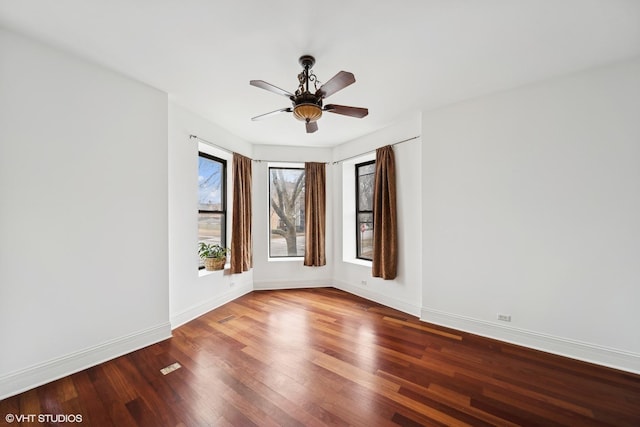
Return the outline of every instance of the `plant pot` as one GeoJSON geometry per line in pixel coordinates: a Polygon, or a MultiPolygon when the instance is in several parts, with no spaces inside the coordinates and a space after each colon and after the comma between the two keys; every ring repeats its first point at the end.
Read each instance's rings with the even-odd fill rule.
{"type": "Polygon", "coordinates": [[[204,258],[204,262],[205,268],[208,271],[223,270],[226,262],[226,257],[224,258],[212,258],[206,257],[208,258],[204,258]]]}

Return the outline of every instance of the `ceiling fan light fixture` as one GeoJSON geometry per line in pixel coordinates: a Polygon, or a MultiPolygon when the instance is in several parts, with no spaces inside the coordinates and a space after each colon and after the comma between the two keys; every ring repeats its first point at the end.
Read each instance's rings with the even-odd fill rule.
{"type": "Polygon", "coordinates": [[[322,109],[317,104],[309,103],[303,103],[295,106],[293,110],[293,113],[296,119],[307,122],[314,122],[318,120],[322,115],[322,109]]]}

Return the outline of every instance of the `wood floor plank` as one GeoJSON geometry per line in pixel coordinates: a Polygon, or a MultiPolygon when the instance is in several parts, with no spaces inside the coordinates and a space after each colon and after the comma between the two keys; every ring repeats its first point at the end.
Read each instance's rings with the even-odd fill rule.
{"type": "Polygon", "coordinates": [[[552,421],[560,425],[578,425],[586,427],[593,425],[593,415],[592,411],[586,411],[582,408],[577,407],[577,411],[572,409],[564,402],[540,400],[512,393],[508,391],[487,387],[483,395],[506,406],[507,405],[518,408],[529,413],[528,417],[535,415],[546,421],[552,421]]]}
{"type": "Polygon", "coordinates": [[[93,383],[88,374],[88,369],[70,376],[76,388],[78,402],[80,409],[79,413],[83,415],[83,424],[88,425],[95,425],[109,427],[114,425],[113,421],[108,415],[108,410],[98,393],[93,383]],[[83,398],[86,396],[94,397],[90,399],[83,398]]]}
{"type": "MultiPolygon", "coordinates": [[[[172,338],[10,398],[0,401],[0,425],[7,424],[2,415],[56,413],[81,415],[85,426],[306,426],[511,426],[640,426],[640,376],[537,351],[427,323],[401,312],[333,288],[253,291],[174,330],[172,338]],[[176,362],[182,367],[164,376],[159,370],[176,362]]],[[[38,422],[21,425],[44,425],[38,422]]]]}
{"type": "Polygon", "coordinates": [[[438,335],[453,339],[458,341],[462,341],[462,337],[463,336],[442,331],[422,325],[412,323],[402,320],[396,318],[384,316],[383,319],[384,321],[391,322],[407,327],[416,329],[438,335]]]}

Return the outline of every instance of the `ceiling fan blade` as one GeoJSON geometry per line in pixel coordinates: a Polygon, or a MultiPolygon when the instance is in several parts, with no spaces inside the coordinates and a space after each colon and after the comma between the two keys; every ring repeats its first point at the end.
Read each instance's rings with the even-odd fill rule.
{"type": "Polygon", "coordinates": [[[291,93],[278,87],[266,82],[262,80],[251,80],[250,85],[270,91],[274,93],[282,95],[288,97],[292,97],[295,96],[291,93]]]}
{"type": "Polygon", "coordinates": [[[306,132],[309,133],[313,133],[317,131],[318,129],[318,127],[317,122],[307,122],[306,125],[306,132]]]}
{"type": "Polygon", "coordinates": [[[355,82],[355,78],[353,74],[345,71],[341,71],[338,73],[323,85],[317,90],[316,94],[322,98],[326,98],[335,93],[354,83],[355,82]]]}
{"type": "Polygon", "coordinates": [[[260,115],[251,118],[252,121],[260,120],[269,116],[278,114],[284,112],[292,112],[292,107],[287,107],[289,108],[284,108],[270,112],[260,115]]]}
{"type": "Polygon", "coordinates": [[[329,104],[325,106],[323,110],[329,112],[357,118],[362,118],[368,115],[368,109],[366,108],[355,107],[339,105],[329,104]]]}

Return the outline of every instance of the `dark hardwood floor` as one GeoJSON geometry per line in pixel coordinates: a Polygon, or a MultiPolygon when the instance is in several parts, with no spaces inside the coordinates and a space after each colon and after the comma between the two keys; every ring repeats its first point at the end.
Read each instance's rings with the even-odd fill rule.
{"type": "Polygon", "coordinates": [[[543,353],[420,322],[416,318],[332,288],[252,292],[173,331],[175,337],[0,402],[0,423],[6,423],[5,414],[79,414],[83,423],[14,422],[10,425],[171,426],[318,426],[322,425],[355,426],[517,426],[640,426],[640,376],[543,353]],[[182,367],[164,376],[159,370],[176,362],[182,367]]]}

